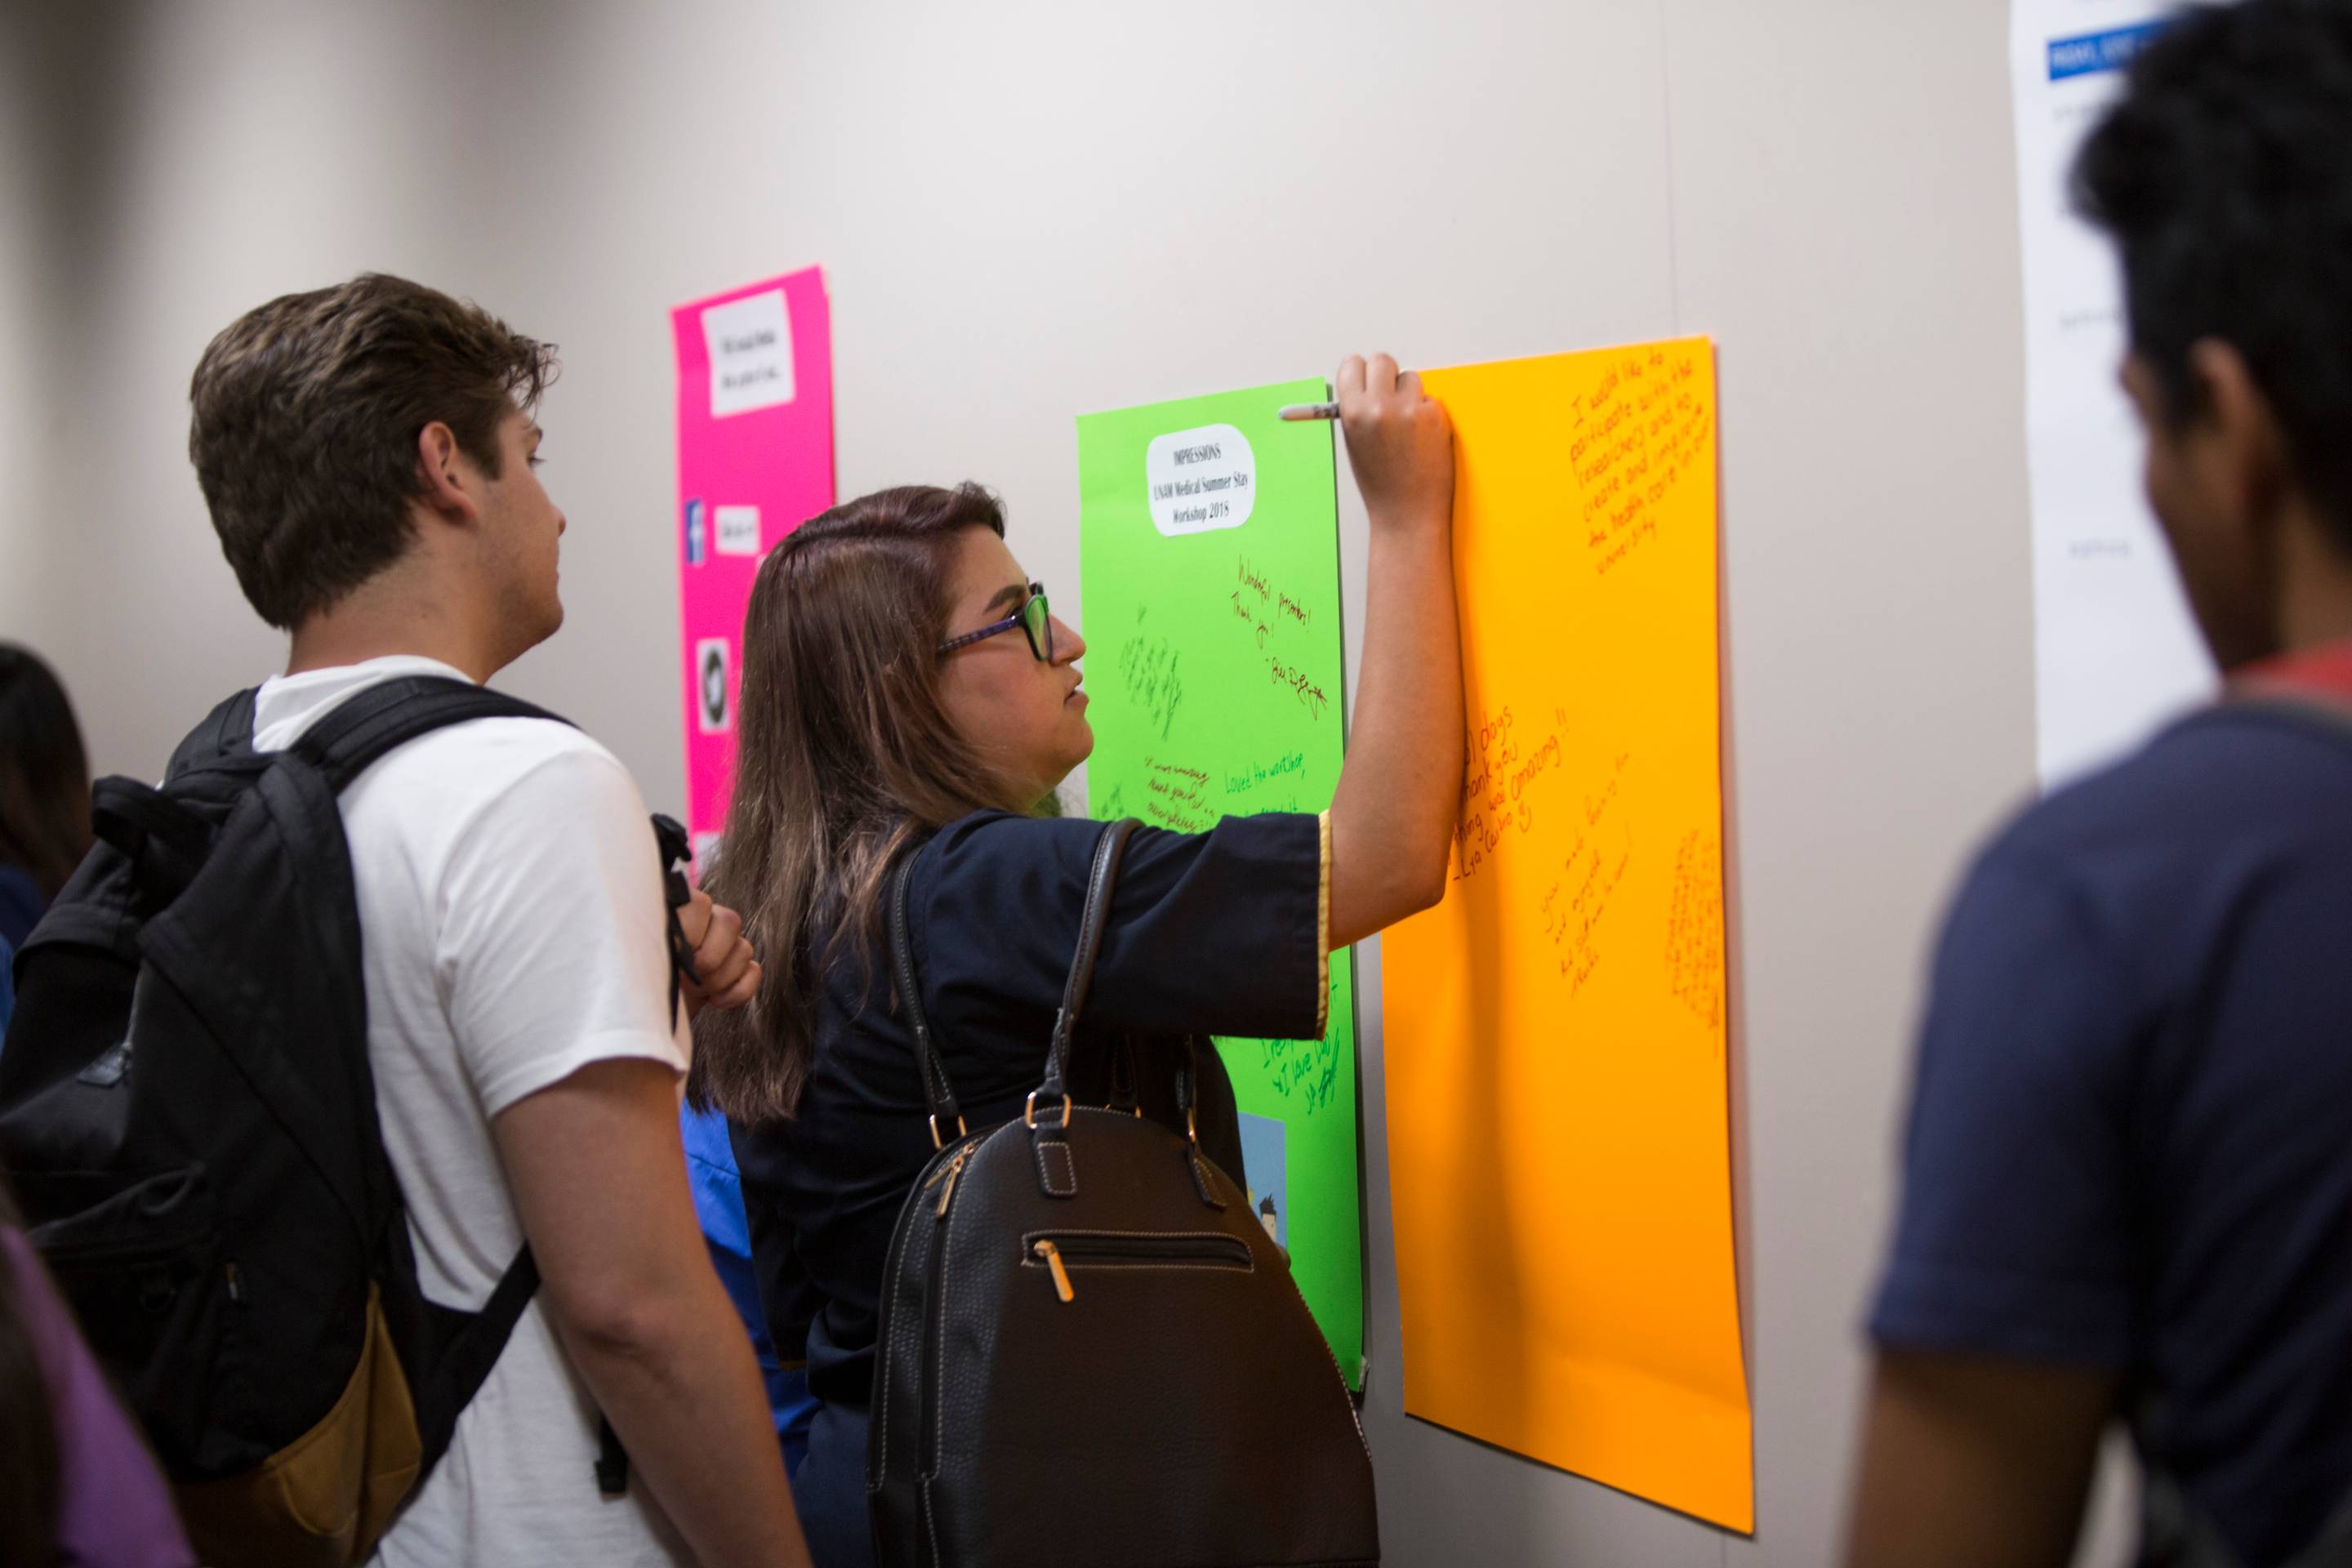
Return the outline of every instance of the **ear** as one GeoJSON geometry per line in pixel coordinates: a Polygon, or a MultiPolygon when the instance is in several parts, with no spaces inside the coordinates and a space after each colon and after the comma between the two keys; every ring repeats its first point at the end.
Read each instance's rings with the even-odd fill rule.
{"type": "Polygon", "coordinates": [[[446,423],[433,420],[423,426],[416,440],[421,495],[417,498],[431,510],[452,524],[468,525],[478,518],[481,477],[446,423]]]}
{"type": "Polygon", "coordinates": [[[2259,527],[2278,514],[2282,502],[2296,483],[2286,444],[2273,408],[2238,348],[2223,340],[2209,338],[2194,343],[2188,357],[2188,370],[2199,395],[2189,443],[2195,451],[2200,481],[2212,498],[2227,506],[2231,513],[2259,527]]]}

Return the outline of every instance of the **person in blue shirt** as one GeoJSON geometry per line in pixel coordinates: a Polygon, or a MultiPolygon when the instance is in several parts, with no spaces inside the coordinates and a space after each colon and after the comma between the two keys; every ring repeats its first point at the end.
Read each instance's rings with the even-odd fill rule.
{"type": "MultiPolygon", "coordinates": [[[[806,1450],[808,1429],[817,1405],[808,1392],[803,1352],[807,1312],[787,1305],[779,1316],[800,1330],[788,1337],[794,1359],[781,1359],[762,1305],[738,1169],[724,1116],[715,1110],[698,1110],[689,1105],[681,1107],[680,1126],[695,1211],[714,1268],[745,1326],[761,1369],[788,1475],[796,1473],[806,1450]]],[[[5,1024],[5,982],[0,982],[0,1026],[5,1024]]]]}
{"type": "Polygon", "coordinates": [[[0,940],[21,949],[42,912],[73,872],[90,845],[90,783],[83,742],[65,690],[51,668],[28,648],[0,642],[0,940]]]}
{"type": "Polygon", "coordinates": [[[2205,640],[2228,679],[2221,701],[2162,732],[2136,755],[2029,808],[1980,855],[1953,906],[1936,957],[1906,1145],[1899,1219],[1869,1326],[1876,1349],[1847,1556],[1851,1568],[2057,1568],[2072,1556],[2103,1428],[2125,1422],[2146,1475],[2139,1563],[2168,1568],[2266,1568],[2352,1562],[2352,5],[2344,0],[2251,0],[2181,12],[2132,65],[2125,93],[2086,142],[2074,178],[2077,205],[2120,251],[2130,340],[2122,376],[2147,432],[2145,483],[2205,640]]]}

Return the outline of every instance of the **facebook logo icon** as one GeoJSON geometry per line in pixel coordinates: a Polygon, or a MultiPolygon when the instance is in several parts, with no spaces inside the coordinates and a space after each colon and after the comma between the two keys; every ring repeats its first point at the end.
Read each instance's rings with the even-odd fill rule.
{"type": "Polygon", "coordinates": [[[709,554],[709,536],[705,503],[699,499],[687,500],[685,507],[685,539],[686,555],[688,565],[702,565],[709,554]]]}

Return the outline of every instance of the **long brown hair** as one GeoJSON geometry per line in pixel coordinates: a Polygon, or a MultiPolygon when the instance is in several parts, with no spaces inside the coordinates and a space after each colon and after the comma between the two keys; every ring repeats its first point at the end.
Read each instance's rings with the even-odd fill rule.
{"type": "Polygon", "coordinates": [[[738,910],[765,972],[757,995],[746,1009],[700,1015],[688,1092],[693,1103],[748,1122],[793,1115],[810,1068],[815,991],[824,969],[879,937],[882,882],[907,844],[978,808],[1015,805],[950,721],[940,699],[938,646],[945,637],[959,539],[973,527],[1004,533],[1003,508],[985,489],[968,485],[887,489],[846,503],[803,523],[761,563],[749,604],[743,637],[736,767],[730,812],[709,888],[717,902],[738,910]]]}
{"type": "Polygon", "coordinates": [[[28,648],[0,642],[0,865],[16,864],[29,873],[45,900],[54,899],[79,863],[91,842],[90,781],[83,741],[65,690],[51,668],[28,648]]]}

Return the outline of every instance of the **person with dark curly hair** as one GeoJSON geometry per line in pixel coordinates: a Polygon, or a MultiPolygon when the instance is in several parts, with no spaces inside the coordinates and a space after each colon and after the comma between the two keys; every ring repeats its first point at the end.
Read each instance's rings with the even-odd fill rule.
{"type": "Polygon", "coordinates": [[[2147,430],[2146,486],[2206,642],[2227,677],[2223,697],[2114,767],[2033,805],[1981,854],[1948,918],[1923,1031],[1891,1257],[1869,1323],[1877,1350],[1847,1559],[1853,1568],[2064,1564],[2075,1545],[2102,1431],[2124,1423],[2146,1473],[2139,1563],[2178,1568],[2312,1568],[2352,1562],[2352,0],[2250,0],[2180,12],[2133,62],[2125,93],[2087,141],[2073,178],[2076,205],[2120,252],[2130,344],[2121,375],[2147,430]]]}

